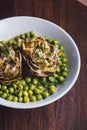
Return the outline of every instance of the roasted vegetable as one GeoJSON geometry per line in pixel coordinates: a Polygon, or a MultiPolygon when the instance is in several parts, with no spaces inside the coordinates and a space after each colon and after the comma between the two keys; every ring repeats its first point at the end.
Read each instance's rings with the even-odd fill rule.
{"type": "Polygon", "coordinates": [[[58,66],[58,49],[53,46],[52,44],[48,43],[44,37],[36,37],[34,38],[33,38],[27,41],[22,41],[22,50],[23,56],[27,63],[29,67],[31,73],[36,75],[38,76],[45,77],[52,74],[56,71],[56,69],[58,66]]]}
{"type": "Polygon", "coordinates": [[[0,43],[0,82],[1,84],[10,85],[16,81],[21,78],[22,68],[22,59],[21,54],[19,50],[15,50],[12,46],[8,46],[7,44],[3,45],[5,44],[0,43]]]}

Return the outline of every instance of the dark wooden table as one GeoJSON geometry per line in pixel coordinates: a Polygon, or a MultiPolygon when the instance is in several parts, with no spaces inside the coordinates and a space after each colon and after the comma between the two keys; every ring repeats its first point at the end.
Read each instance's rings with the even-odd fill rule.
{"type": "Polygon", "coordinates": [[[8,17],[21,15],[32,16],[40,17],[51,21],[55,23],[65,29],[73,38],[75,40],[80,51],[82,64],[81,65],[81,69],[80,74],[77,81],[71,90],[63,97],[58,101],[55,102],[51,104],[40,108],[34,109],[23,110],[7,108],[2,106],[0,106],[0,130],[87,130],[87,6],[83,5],[75,0],[0,0],[0,19],[2,19],[8,17]]]}

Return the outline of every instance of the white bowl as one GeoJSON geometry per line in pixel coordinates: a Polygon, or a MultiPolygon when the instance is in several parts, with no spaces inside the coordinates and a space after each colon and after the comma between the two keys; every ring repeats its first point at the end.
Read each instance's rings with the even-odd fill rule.
{"type": "Polygon", "coordinates": [[[66,31],[65,31],[60,27],[53,23],[46,20],[40,18],[32,17],[21,16],[19,17],[14,17],[8,18],[1,20],[0,21],[0,41],[3,40],[7,40],[18,35],[26,32],[33,31],[39,35],[41,35],[49,37],[53,39],[58,39],[64,47],[65,48],[65,52],[68,58],[68,64],[69,74],[65,81],[53,95],[41,101],[32,102],[26,103],[17,103],[5,100],[5,99],[0,98],[0,103],[1,105],[13,108],[18,108],[22,109],[26,108],[34,108],[43,106],[51,103],[59,99],[65,95],[72,87],[75,83],[78,77],[80,69],[80,55],[77,47],[74,41],[66,31]]]}

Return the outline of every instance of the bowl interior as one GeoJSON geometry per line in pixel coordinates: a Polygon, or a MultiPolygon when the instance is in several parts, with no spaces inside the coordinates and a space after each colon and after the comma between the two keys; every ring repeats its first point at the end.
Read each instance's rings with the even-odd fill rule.
{"type": "Polygon", "coordinates": [[[48,98],[41,101],[39,101],[28,103],[16,103],[9,101],[3,100],[5,99],[0,98],[0,104],[6,106],[16,108],[33,108],[43,106],[48,104],[59,99],[60,98],[68,92],[74,84],[78,76],[80,68],[80,57],[78,49],[74,41],[73,40],[63,29],[56,25],[50,22],[39,18],[31,17],[11,17],[13,18],[8,18],[0,21],[0,41],[3,40],[7,40],[18,35],[26,32],[33,31],[39,35],[45,36],[50,38],[59,40],[59,41],[65,48],[65,52],[68,58],[68,65],[69,73],[68,77],[67,77],[65,82],[61,85],[56,93],[51,96],[48,97],[48,98]]]}

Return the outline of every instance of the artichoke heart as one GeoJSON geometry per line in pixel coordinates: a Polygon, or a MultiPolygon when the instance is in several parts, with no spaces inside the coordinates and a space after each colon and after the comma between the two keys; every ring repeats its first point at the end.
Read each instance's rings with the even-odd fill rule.
{"type": "Polygon", "coordinates": [[[1,84],[10,85],[17,81],[17,80],[21,78],[22,68],[22,59],[21,54],[19,50],[13,50],[15,49],[11,46],[9,47],[6,45],[4,45],[0,43],[0,82],[1,84]]]}
{"type": "Polygon", "coordinates": [[[47,42],[45,38],[43,37],[39,37],[41,36],[34,38],[33,38],[26,42],[27,41],[22,42],[22,50],[23,56],[27,63],[29,67],[29,69],[31,73],[41,77],[45,77],[52,74],[56,71],[56,69],[58,66],[58,49],[54,47],[55,46],[47,42]]]}

